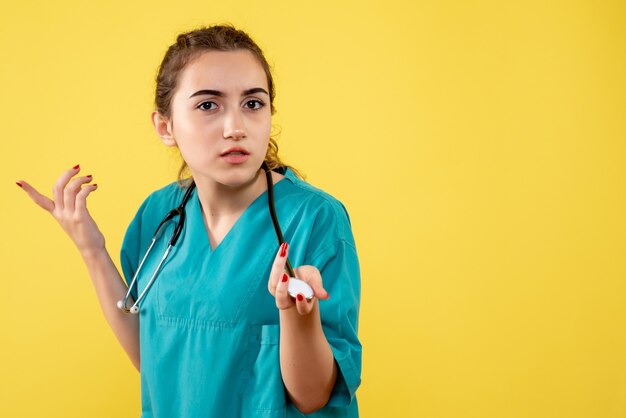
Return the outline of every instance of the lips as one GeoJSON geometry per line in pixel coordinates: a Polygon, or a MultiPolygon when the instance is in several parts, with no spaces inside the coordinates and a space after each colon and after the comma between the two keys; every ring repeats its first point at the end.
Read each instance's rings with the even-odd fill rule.
{"type": "Polygon", "coordinates": [[[223,157],[226,156],[246,156],[250,154],[245,148],[239,147],[234,147],[226,150],[219,155],[223,157]]]}
{"type": "Polygon", "coordinates": [[[219,155],[221,159],[228,164],[233,165],[238,165],[246,163],[249,159],[250,154],[245,148],[239,147],[233,147],[226,150],[219,155]]]}

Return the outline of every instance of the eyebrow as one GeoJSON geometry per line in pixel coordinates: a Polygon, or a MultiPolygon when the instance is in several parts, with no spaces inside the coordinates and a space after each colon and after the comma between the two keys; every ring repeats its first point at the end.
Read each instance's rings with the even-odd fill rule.
{"type": "MultiPolygon", "coordinates": [[[[196,92],[192,94],[189,98],[192,98],[196,96],[203,95],[211,95],[220,97],[224,97],[225,95],[224,93],[218,90],[207,89],[203,89],[196,92]]],[[[269,96],[269,93],[264,89],[259,87],[255,87],[250,89],[244,90],[242,95],[248,95],[258,93],[263,93],[269,96]]]]}

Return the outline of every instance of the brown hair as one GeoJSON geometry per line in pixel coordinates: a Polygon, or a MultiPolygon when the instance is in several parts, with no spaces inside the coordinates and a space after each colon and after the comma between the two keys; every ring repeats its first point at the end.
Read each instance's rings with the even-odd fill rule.
{"type": "MultiPolygon", "coordinates": [[[[275,113],[274,101],[275,95],[275,88],[270,67],[259,46],[252,40],[248,34],[229,25],[217,25],[208,27],[203,27],[178,35],[175,43],[170,45],[160,65],[156,79],[155,103],[156,109],[159,113],[167,118],[171,118],[171,100],[176,88],[179,75],[187,65],[201,54],[208,51],[227,51],[246,50],[252,53],[262,66],[265,72],[269,90],[271,115],[275,113]]],[[[297,170],[283,163],[278,156],[278,146],[275,138],[271,136],[265,158],[265,162],[270,170],[281,167],[287,167],[293,170],[297,176],[303,177],[297,170]]],[[[179,170],[178,177],[179,184],[183,185],[187,166],[184,160],[179,170]]]]}

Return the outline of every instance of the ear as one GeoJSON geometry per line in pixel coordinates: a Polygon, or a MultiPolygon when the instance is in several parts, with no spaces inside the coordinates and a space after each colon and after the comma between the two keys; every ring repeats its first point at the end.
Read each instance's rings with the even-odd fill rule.
{"type": "Polygon", "coordinates": [[[176,141],[173,135],[172,122],[171,120],[162,115],[156,110],[154,110],[151,115],[151,119],[155,130],[157,134],[166,146],[177,146],[176,141]]]}

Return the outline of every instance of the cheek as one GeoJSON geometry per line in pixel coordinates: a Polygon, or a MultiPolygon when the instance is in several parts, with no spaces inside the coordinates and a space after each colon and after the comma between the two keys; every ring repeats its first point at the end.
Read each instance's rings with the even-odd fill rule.
{"type": "Polygon", "coordinates": [[[199,119],[199,120],[186,119],[177,121],[179,125],[175,125],[173,133],[177,141],[179,148],[205,148],[210,146],[221,139],[223,132],[220,125],[214,122],[209,124],[209,121],[199,119]]]}
{"type": "Polygon", "coordinates": [[[264,141],[263,142],[265,148],[267,149],[272,131],[272,127],[271,122],[264,127],[263,136],[264,141]]]}
{"type": "Polygon", "coordinates": [[[263,135],[269,139],[270,134],[271,136],[272,124],[272,120],[273,119],[269,118],[264,121],[263,122],[262,127],[263,135]]]}

